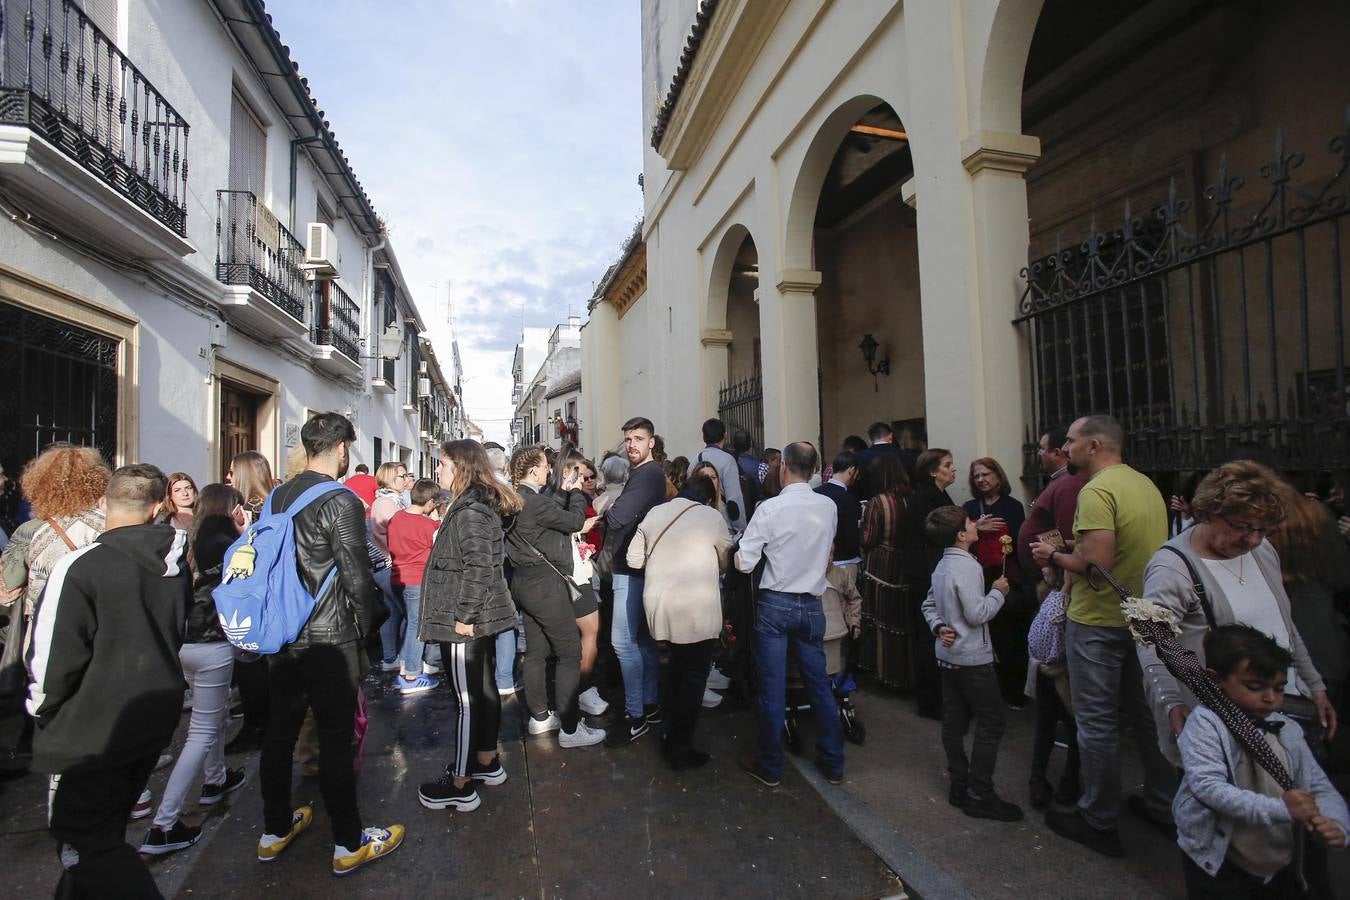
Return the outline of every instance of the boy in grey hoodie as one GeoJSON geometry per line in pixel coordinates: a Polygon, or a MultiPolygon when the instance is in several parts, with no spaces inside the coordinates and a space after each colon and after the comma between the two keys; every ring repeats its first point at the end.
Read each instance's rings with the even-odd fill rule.
{"type": "Polygon", "coordinates": [[[995,580],[991,590],[985,593],[983,568],[969,550],[979,538],[975,524],[961,507],[946,506],[929,513],[923,525],[928,541],[945,548],[931,579],[931,586],[921,610],[936,639],[936,656],[941,673],[943,702],[942,735],[951,781],[948,801],[969,816],[1004,821],[1022,820],[1022,809],[997,797],[992,780],[999,742],[1005,727],[1002,694],[993,668],[994,654],[987,624],[1003,606],[1010,585],[1004,576],[995,580]],[[963,742],[973,717],[975,724],[972,752],[968,759],[963,742]]]}
{"type": "Polygon", "coordinates": [[[1207,667],[1230,699],[1259,727],[1272,751],[1290,775],[1296,787],[1285,791],[1239,744],[1217,713],[1199,704],[1189,716],[1178,742],[1185,772],[1173,805],[1189,898],[1280,898],[1305,896],[1307,885],[1302,877],[1298,828],[1308,831],[1308,838],[1331,847],[1345,847],[1350,821],[1346,804],[1314,759],[1298,725],[1278,712],[1284,700],[1284,687],[1293,656],[1269,636],[1247,625],[1233,624],[1216,627],[1206,637],[1204,647],[1207,667]]]}

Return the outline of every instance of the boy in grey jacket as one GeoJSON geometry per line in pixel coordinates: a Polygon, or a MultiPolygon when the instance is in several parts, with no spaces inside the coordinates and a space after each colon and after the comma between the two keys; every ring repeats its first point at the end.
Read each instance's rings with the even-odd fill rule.
{"type": "Polygon", "coordinates": [[[1244,750],[1217,714],[1202,704],[1190,715],[1178,741],[1185,773],[1173,805],[1189,898],[1286,898],[1306,895],[1296,829],[1306,829],[1309,838],[1332,847],[1344,847],[1350,822],[1345,803],[1314,759],[1298,725],[1279,713],[1292,655],[1269,636],[1247,625],[1233,624],[1216,627],[1205,639],[1205,662],[1227,696],[1258,725],[1275,756],[1283,763],[1297,787],[1286,791],[1244,750]]]}
{"type": "Polygon", "coordinates": [[[928,541],[946,548],[931,578],[931,587],[922,606],[923,616],[936,638],[936,655],[941,674],[943,703],[942,736],[951,782],[948,802],[974,817],[1016,822],[1024,817],[1021,808],[996,796],[992,780],[999,742],[1005,727],[1002,694],[993,668],[994,654],[987,624],[1003,606],[1009,587],[1006,577],[997,578],[989,592],[985,593],[983,569],[968,549],[978,541],[977,528],[961,507],[945,506],[930,512],[923,525],[928,541]],[[968,759],[963,742],[973,717],[975,724],[972,752],[968,759]]]}

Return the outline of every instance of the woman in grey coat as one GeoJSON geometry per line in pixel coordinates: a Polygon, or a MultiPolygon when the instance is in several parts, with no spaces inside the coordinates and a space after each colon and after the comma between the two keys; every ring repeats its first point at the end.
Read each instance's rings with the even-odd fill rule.
{"type": "MultiPolygon", "coordinates": [[[[1200,484],[1191,505],[1197,524],[1174,538],[1155,554],[1145,571],[1144,596],[1172,611],[1181,629],[1180,642],[1204,660],[1203,638],[1211,627],[1233,623],[1247,624],[1269,635],[1293,654],[1294,664],[1288,682],[1285,713],[1301,722],[1313,751],[1336,730],[1336,715],[1323,682],[1293,621],[1279,558],[1266,536],[1280,522],[1287,489],[1274,472],[1252,461],[1235,461],[1216,468],[1200,484]]],[[[1145,691],[1156,718],[1162,753],[1175,764],[1181,764],[1176,741],[1196,700],[1166,669],[1150,645],[1139,648],[1145,691]]]]}

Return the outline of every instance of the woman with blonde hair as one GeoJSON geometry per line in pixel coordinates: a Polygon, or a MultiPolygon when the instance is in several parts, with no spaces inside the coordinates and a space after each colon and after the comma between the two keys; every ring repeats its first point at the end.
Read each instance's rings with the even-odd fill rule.
{"type": "MultiPolygon", "coordinates": [[[[228,755],[260,749],[270,712],[270,704],[267,684],[268,678],[268,663],[263,657],[253,659],[237,659],[233,677],[239,689],[244,715],[242,730],[223,748],[228,755]]],[[[242,495],[246,521],[244,528],[256,521],[275,483],[270,463],[262,454],[255,451],[245,451],[235,456],[231,461],[225,481],[242,495]]]]}
{"type": "Polygon", "coordinates": [[[419,801],[430,810],[452,808],[465,813],[481,804],[474,782],[497,786],[508,779],[497,750],[501,711],[495,676],[496,635],[514,627],[516,613],[503,571],[504,552],[503,517],[517,514],[523,507],[518,493],[495,477],[483,447],[473,440],[446,441],[437,468],[437,482],[453,496],[426,564],[422,584],[419,639],[439,643],[458,716],[453,757],[440,778],[419,788],[419,801]]]}
{"type": "Polygon", "coordinates": [[[199,497],[197,485],[190,475],[184,472],[175,472],[168,476],[168,488],[163,509],[161,513],[163,520],[172,523],[176,527],[186,531],[191,529],[195,510],[199,497]]]}
{"type": "Polygon", "coordinates": [[[270,464],[262,454],[255,451],[245,451],[235,456],[232,460],[224,482],[236,488],[244,498],[244,507],[248,515],[249,523],[256,521],[268,496],[275,484],[270,464]]]}
{"type": "MultiPolygon", "coordinates": [[[[1152,557],[1145,572],[1144,596],[1173,612],[1181,631],[1178,641],[1204,659],[1203,639],[1212,627],[1235,623],[1249,625],[1272,637],[1293,655],[1294,663],[1288,675],[1283,713],[1299,721],[1310,747],[1317,753],[1323,740],[1333,736],[1338,722],[1323,681],[1294,622],[1279,555],[1267,537],[1277,530],[1285,516],[1285,500],[1292,492],[1274,472],[1259,463],[1244,460],[1225,463],[1209,473],[1197,488],[1191,504],[1196,524],[1169,541],[1152,557]]],[[[1196,699],[1169,673],[1150,645],[1139,649],[1144,685],[1158,725],[1160,749],[1168,759],[1179,765],[1180,756],[1175,742],[1196,699]]]]}
{"type": "MultiPolygon", "coordinates": [[[[406,507],[402,492],[413,483],[406,466],[402,462],[391,461],[381,464],[376,471],[377,492],[370,508],[368,523],[371,540],[386,560],[391,559],[388,538],[388,526],[394,515],[406,507]]],[[[375,572],[375,582],[380,588],[382,601],[389,614],[380,628],[382,651],[382,671],[399,671],[402,667],[399,656],[403,643],[403,633],[407,622],[406,611],[392,583],[392,566],[383,566],[375,572]]]]}

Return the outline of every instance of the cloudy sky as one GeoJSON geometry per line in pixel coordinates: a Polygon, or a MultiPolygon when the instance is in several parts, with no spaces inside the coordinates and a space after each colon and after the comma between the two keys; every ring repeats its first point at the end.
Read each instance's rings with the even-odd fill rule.
{"type": "Polygon", "coordinates": [[[388,223],[401,266],[442,358],[447,358],[450,304],[464,365],[466,407],[490,439],[504,441],[509,430],[512,352],[522,325],[551,326],[573,314],[585,316],[586,301],[640,215],[641,121],[639,4],[627,0],[271,0],[268,10],[376,208],[388,223]]]}

